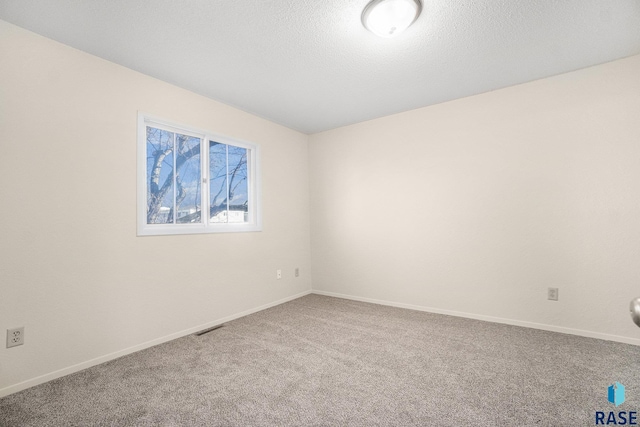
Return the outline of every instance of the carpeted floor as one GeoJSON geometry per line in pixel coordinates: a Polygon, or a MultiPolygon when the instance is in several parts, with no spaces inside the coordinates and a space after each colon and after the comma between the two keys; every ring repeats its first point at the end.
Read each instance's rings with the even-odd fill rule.
{"type": "Polygon", "coordinates": [[[205,335],[184,337],[0,399],[0,426],[485,426],[593,426],[596,411],[640,411],[640,347],[555,333],[408,310],[315,295],[309,296],[239,319],[205,335]],[[616,381],[626,385],[626,402],[617,408],[607,401],[607,387],[616,381]]]}

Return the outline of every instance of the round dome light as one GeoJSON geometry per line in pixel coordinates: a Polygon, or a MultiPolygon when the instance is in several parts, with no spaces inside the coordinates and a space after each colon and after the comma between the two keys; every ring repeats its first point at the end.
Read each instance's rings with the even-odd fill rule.
{"type": "Polygon", "coordinates": [[[362,14],[362,21],[365,27],[373,33],[382,37],[393,37],[408,28],[417,18],[421,12],[422,6],[420,0],[372,0],[365,8],[362,14]]]}

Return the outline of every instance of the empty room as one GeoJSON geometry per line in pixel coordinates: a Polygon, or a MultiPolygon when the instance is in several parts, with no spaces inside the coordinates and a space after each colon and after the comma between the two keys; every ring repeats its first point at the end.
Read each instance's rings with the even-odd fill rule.
{"type": "Polygon", "coordinates": [[[521,1],[363,0],[340,1],[0,0],[0,225],[0,426],[492,426],[639,425],[640,411],[640,0],[549,0],[521,1]]]}

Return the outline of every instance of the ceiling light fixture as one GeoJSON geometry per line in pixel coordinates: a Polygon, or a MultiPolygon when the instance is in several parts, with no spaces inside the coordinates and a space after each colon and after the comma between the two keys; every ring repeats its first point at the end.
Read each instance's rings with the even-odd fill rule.
{"type": "Polygon", "coordinates": [[[422,8],[421,0],[372,0],[365,8],[362,14],[362,21],[364,25],[368,30],[377,35],[383,37],[392,37],[400,33],[409,27],[418,17],[422,8]]]}

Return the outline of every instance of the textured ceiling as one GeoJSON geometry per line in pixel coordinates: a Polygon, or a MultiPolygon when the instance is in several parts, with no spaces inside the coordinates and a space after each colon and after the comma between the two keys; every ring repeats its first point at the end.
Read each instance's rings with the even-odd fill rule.
{"type": "Polygon", "coordinates": [[[0,0],[0,18],[55,40],[308,134],[566,72],[640,53],[640,0],[423,0],[423,12],[406,32],[392,39],[378,38],[364,29],[359,18],[368,0],[189,0],[0,0]]]}

